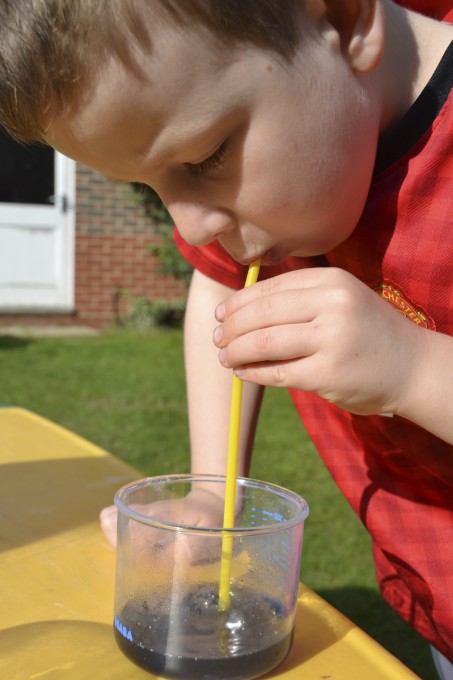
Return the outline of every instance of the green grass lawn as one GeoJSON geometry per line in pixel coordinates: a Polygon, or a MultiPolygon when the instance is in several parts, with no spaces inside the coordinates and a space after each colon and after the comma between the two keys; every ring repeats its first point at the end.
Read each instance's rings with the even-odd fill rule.
{"type": "MultiPolygon", "coordinates": [[[[112,332],[89,338],[18,338],[0,335],[0,403],[28,408],[76,432],[135,466],[144,476],[188,471],[189,459],[181,332],[177,330],[159,330],[146,335],[112,332]]],[[[310,504],[310,515],[306,525],[301,573],[303,581],[359,625],[425,680],[437,680],[426,643],[408,626],[398,618],[380,597],[376,586],[368,536],[331,479],[307,437],[286,392],[268,389],[263,405],[251,473],[253,477],[269,480],[292,489],[305,497],[310,504]]]]}

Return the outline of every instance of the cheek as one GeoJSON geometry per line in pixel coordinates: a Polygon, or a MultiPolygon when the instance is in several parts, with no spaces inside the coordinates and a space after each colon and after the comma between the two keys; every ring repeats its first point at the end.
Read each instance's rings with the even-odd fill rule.
{"type": "Polygon", "coordinates": [[[243,221],[255,223],[268,233],[279,238],[301,237],[301,227],[305,237],[311,241],[326,240],[329,247],[332,240],[343,240],[351,234],[362,212],[370,182],[374,155],[373,132],[367,129],[369,139],[364,139],[359,126],[353,126],[350,119],[343,110],[336,126],[328,115],[321,127],[311,120],[300,130],[300,123],[296,131],[288,124],[285,130],[273,130],[272,134],[260,135],[260,139],[266,139],[269,143],[252,145],[244,157],[242,181],[237,204],[243,221]]]}
{"type": "Polygon", "coordinates": [[[305,139],[303,144],[299,144],[299,155],[288,160],[286,170],[286,181],[279,186],[279,206],[290,213],[299,212],[308,228],[317,229],[319,235],[341,235],[343,239],[348,237],[356,226],[362,212],[370,186],[374,161],[375,149],[372,129],[367,129],[366,134],[361,134],[359,126],[353,130],[346,124],[335,129],[333,125],[330,129],[330,134],[305,139]]]}
{"type": "Polygon", "coordinates": [[[275,140],[264,148],[262,146],[257,150],[250,149],[248,154],[244,158],[241,187],[237,197],[237,201],[246,219],[253,222],[272,219],[277,215],[299,210],[303,205],[307,197],[304,188],[306,184],[306,171],[292,140],[287,140],[274,132],[273,136],[264,138],[275,140]]]}

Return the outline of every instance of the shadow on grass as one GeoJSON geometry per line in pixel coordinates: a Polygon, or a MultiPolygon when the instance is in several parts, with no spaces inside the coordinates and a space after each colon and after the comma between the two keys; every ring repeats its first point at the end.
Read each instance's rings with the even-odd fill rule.
{"type": "Polygon", "coordinates": [[[1,329],[0,331],[0,350],[21,349],[30,344],[31,339],[12,335],[1,335],[1,329]]]}
{"type": "Polygon", "coordinates": [[[318,594],[356,624],[415,673],[423,680],[439,680],[432,659],[428,643],[404,621],[398,616],[377,592],[367,588],[353,587],[329,590],[318,590],[318,594]]]}

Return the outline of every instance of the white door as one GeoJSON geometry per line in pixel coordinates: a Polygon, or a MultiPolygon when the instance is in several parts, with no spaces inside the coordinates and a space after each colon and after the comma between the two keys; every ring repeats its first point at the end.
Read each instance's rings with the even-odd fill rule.
{"type": "Polygon", "coordinates": [[[25,148],[14,142],[4,134],[0,132],[0,313],[31,313],[72,311],[74,304],[74,249],[75,227],[75,162],[48,148],[36,146],[25,148]]]}

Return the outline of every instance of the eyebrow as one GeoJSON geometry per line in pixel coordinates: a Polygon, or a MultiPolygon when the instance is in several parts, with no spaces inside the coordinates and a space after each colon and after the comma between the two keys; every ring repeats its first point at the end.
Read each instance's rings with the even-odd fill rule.
{"type": "MultiPolygon", "coordinates": [[[[180,151],[181,146],[189,151],[204,144],[206,137],[210,143],[205,146],[211,146],[214,151],[216,144],[221,142],[224,137],[228,136],[229,132],[226,134],[218,132],[220,128],[233,128],[235,122],[241,117],[242,107],[238,109],[237,105],[233,105],[226,111],[214,111],[207,121],[201,127],[198,123],[196,126],[190,127],[190,121],[186,127],[167,133],[167,139],[164,138],[159,146],[154,151],[150,149],[149,159],[157,168],[165,162],[171,161],[180,151]]],[[[209,148],[205,150],[209,152],[209,148]]]]}

